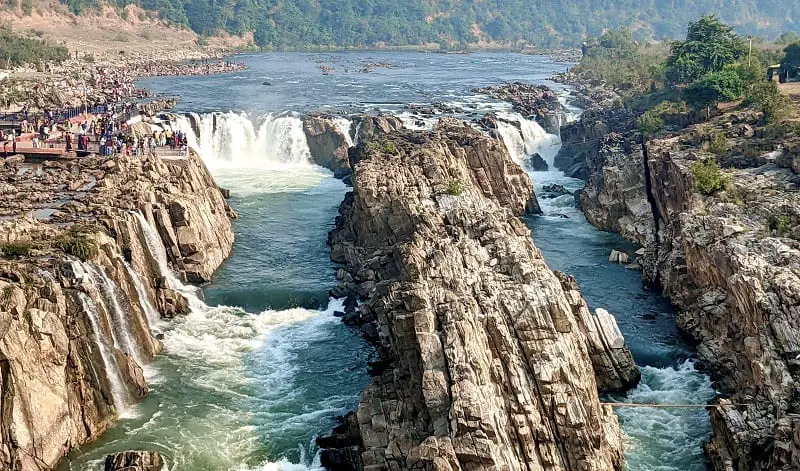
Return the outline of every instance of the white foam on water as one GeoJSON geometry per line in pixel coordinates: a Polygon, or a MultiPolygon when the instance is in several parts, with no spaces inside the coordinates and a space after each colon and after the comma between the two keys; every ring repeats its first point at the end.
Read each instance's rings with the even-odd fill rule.
{"type": "MultiPolygon", "coordinates": [[[[625,433],[626,459],[628,471],[705,471],[700,443],[709,437],[710,429],[706,409],[622,408],[616,409],[625,433]]],[[[707,404],[715,397],[716,393],[708,376],[696,370],[694,362],[688,360],[677,367],[662,368],[642,367],[642,381],[637,388],[629,392],[624,402],[640,404],[707,404]]]]}
{"type": "Polygon", "coordinates": [[[560,147],[561,142],[559,136],[548,134],[536,121],[523,118],[519,113],[511,112],[498,112],[498,130],[514,160],[519,164],[524,163],[528,156],[539,153],[551,168],[554,158],[560,147]],[[516,126],[505,121],[516,122],[516,126]]]}

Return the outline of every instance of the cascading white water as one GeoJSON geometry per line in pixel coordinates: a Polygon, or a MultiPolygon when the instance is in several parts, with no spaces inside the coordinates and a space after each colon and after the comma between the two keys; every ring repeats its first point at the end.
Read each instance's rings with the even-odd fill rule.
{"type": "Polygon", "coordinates": [[[157,263],[160,275],[166,278],[168,287],[176,290],[183,288],[183,284],[175,275],[169,267],[165,249],[164,249],[162,241],[156,231],[142,214],[137,212],[132,212],[138,222],[146,246],[151,256],[157,263]]]}
{"type": "Polygon", "coordinates": [[[345,136],[348,147],[353,147],[355,143],[351,135],[352,127],[352,120],[342,116],[338,116],[333,118],[334,124],[338,131],[342,133],[345,136]]]}
{"type": "Polygon", "coordinates": [[[140,365],[144,364],[143,357],[137,344],[132,335],[132,331],[128,317],[120,302],[116,283],[110,279],[103,268],[91,264],[87,264],[86,269],[92,280],[100,289],[106,311],[111,315],[110,324],[115,345],[115,347],[132,356],[140,365]]]}
{"type": "Polygon", "coordinates": [[[498,130],[511,155],[512,159],[519,164],[524,164],[528,156],[539,153],[548,165],[552,167],[554,158],[559,148],[560,142],[559,136],[549,134],[537,123],[533,120],[526,119],[517,113],[508,113],[502,112],[498,114],[498,130]],[[516,121],[517,125],[509,124],[516,121]]]}
{"type": "Polygon", "coordinates": [[[121,257],[119,257],[120,261],[123,263],[127,270],[135,288],[138,296],[140,305],[145,313],[147,317],[149,328],[154,329],[160,322],[160,317],[157,311],[151,302],[146,289],[141,279],[134,269],[130,265],[130,264],[121,257]]]}
{"type": "Polygon", "coordinates": [[[83,309],[86,313],[91,325],[95,342],[100,352],[110,387],[113,401],[119,415],[122,415],[130,407],[131,401],[115,356],[108,345],[103,340],[103,332],[101,327],[101,323],[97,307],[89,296],[82,292],[77,293],[83,309]]]}
{"type": "Polygon", "coordinates": [[[229,168],[272,169],[295,165],[311,166],[311,157],[300,117],[268,114],[254,120],[244,113],[229,112],[194,115],[200,135],[196,134],[188,119],[182,117],[177,120],[177,128],[186,133],[189,145],[197,151],[207,165],[213,168],[229,168]]]}

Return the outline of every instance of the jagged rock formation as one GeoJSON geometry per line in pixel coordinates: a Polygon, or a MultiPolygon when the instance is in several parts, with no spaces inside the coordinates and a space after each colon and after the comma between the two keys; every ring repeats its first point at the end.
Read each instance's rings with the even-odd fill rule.
{"type": "Polygon", "coordinates": [[[456,120],[442,120],[433,133],[395,133],[355,149],[353,189],[341,206],[337,226],[329,237],[332,259],[345,264],[339,275],[347,291],[364,299],[354,315],[360,323],[371,326],[380,357],[370,368],[374,379],[362,395],[359,406],[330,437],[321,438],[323,464],[331,469],[496,469],[605,470],[621,469],[622,457],[619,426],[612,410],[599,403],[595,370],[611,375],[602,385],[613,389],[634,381],[629,372],[616,373],[631,357],[626,348],[617,363],[609,359],[620,345],[613,329],[591,316],[572,279],[552,273],[533,244],[529,230],[516,217],[533,209],[530,178],[511,160],[504,146],[456,120]]]}
{"type": "Polygon", "coordinates": [[[660,285],[678,308],[678,326],[698,341],[698,355],[708,367],[720,392],[729,398],[711,412],[714,435],[705,448],[714,469],[722,471],[766,471],[800,469],[800,370],[798,364],[800,325],[800,177],[796,164],[800,149],[800,135],[789,130],[778,136],[760,128],[758,114],[738,111],[724,114],[701,126],[693,126],[667,137],[650,141],[643,150],[621,151],[606,159],[599,154],[596,169],[581,197],[581,204],[591,207],[589,221],[646,245],[646,255],[640,260],[646,281],[660,285]],[[699,193],[692,164],[703,159],[719,160],[730,183],[726,189],[710,196],[699,193]],[[641,201],[650,201],[650,227],[659,229],[652,238],[640,236],[629,221],[647,220],[647,211],[636,211],[641,201]],[[712,135],[724,135],[727,149],[716,155],[705,150],[712,135]],[[607,198],[600,196],[595,182],[617,189],[607,198]],[[643,180],[643,184],[631,184],[633,174],[643,180]]]}
{"type": "Polygon", "coordinates": [[[403,128],[402,122],[397,117],[386,115],[364,115],[353,118],[349,136],[345,134],[345,130],[339,128],[335,121],[336,116],[318,113],[313,113],[303,118],[303,129],[313,161],[317,164],[334,172],[335,177],[347,180],[348,176],[352,174],[352,168],[349,156],[349,150],[353,143],[367,141],[403,128]]]}
{"type": "Polygon", "coordinates": [[[525,117],[534,119],[550,134],[558,135],[560,130],[564,111],[556,93],[546,86],[515,82],[502,85],[475,89],[472,92],[485,94],[498,100],[511,103],[516,111],[525,117]]]}
{"type": "Polygon", "coordinates": [[[164,460],[159,453],[150,451],[128,451],[107,456],[104,465],[104,471],[161,471],[165,464],[164,460]]]}
{"type": "Polygon", "coordinates": [[[320,115],[310,115],[303,120],[303,128],[312,158],[316,164],[332,170],[336,178],[342,178],[352,173],[348,157],[349,143],[350,139],[335,124],[331,117],[320,115]]]}
{"type": "Polygon", "coordinates": [[[168,264],[187,280],[207,280],[230,251],[233,237],[229,219],[233,214],[197,155],[186,159],[172,160],[127,158],[101,159],[91,157],[74,161],[0,166],[0,205],[5,219],[0,223],[0,420],[0,468],[15,471],[51,469],[70,449],[91,441],[108,428],[118,413],[148,392],[140,367],[161,349],[149,328],[158,318],[186,310],[186,301],[164,278],[168,264]]]}

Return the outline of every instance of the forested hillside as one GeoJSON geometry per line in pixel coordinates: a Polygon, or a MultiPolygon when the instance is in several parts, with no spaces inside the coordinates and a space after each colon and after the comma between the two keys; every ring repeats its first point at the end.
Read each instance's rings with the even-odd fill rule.
{"type": "MultiPolygon", "coordinates": [[[[675,38],[683,35],[687,22],[705,14],[716,13],[743,34],[752,34],[772,38],[784,31],[800,31],[800,0],[441,0],[135,0],[145,9],[157,11],[161,18],[189,27],[200,34],[209,35],[221,30],[237,34],[253,31],[260,46],[284,47],[314,45],[358,46],[384,44],[397,46],[447,42],[471,45],[478,42],[527,43],[540,46],[576,45],[587,35],[600,35],[604,29],[619,26],[631,26],[638,38],[675,38]]],[[[99,0],[63,0],[77,13],[96,7],[99,0]]],[[[133,0],[109,0],[123,6],[133,0]]]]}

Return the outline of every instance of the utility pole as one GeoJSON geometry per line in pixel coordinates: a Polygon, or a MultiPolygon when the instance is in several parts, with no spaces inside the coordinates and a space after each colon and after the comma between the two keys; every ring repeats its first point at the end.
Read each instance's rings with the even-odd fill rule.
{"type": "Polygon", "coordinates": [[[751,65],[752,47],[753,41],[753,37],[752,35],[748,35],[749,46],[748,59],[748,67],[752,66],[751,65]]]}

